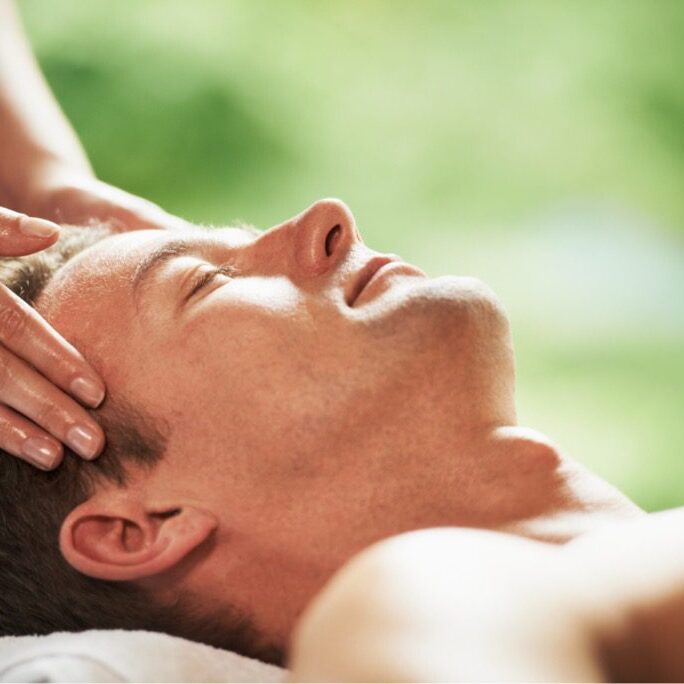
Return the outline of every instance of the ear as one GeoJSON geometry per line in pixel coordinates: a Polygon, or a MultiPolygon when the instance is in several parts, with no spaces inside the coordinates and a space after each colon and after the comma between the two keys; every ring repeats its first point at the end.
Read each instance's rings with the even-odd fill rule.
{"type": "Polygon", "coordinates": [[[96,495],[73,510],[63,522],[60,533],[60,549],[67,563],[83,574],[100,579],[117,581],[143,579],[171,569],[208,538],[218,526],[218,520],[213,514],[190,505],[156,507],[154,511],[125,495],[118,498],[110,492],[105,496],[96,495]]]}

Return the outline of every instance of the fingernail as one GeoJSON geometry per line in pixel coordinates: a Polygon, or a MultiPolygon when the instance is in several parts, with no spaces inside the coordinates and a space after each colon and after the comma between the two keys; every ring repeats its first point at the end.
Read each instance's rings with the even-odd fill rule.
{"type": "Polygon", "coordinates": [[[100,405],[104,398],[105,392],[104,388],[98,383],[91,378],[83,377],[78,377],[72,381],[70,387],[72,392],[82,400],[94,408],[100,405]]]}
{"type": "Polygon", "coordinates": [[[50,470],[56,466],[61,454],[61,450],[58,445],[44,438],[38,437],[33,437],[24,441],[21,448],[22,454],[28,458],[33,464],[43,469],[50,470]]]}
{"type": "Polygon", "coordinates": [[[54,236],[59,231],[59,226],[49,221],[41,219],[29,217],[22,217],[19,221],[19,227],[21,232],[30,237],[46,238],[54,236]]]}
{"type": "Polygon", "coordinates": [[[92,429],[82,426],[74,426],[68,430],[66,442],[70,448],[81,456],[89,460],[93,459],[97,456],[99,449],[99,437],[92,429]]]}

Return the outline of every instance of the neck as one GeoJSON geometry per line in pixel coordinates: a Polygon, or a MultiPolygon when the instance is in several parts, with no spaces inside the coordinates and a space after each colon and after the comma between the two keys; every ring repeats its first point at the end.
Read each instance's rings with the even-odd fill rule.
{"type": "MultiPolygon", "coordinates": [[[[374,502],[376,510],[402,512],[391,531],[386,528],[386,516],[369,516],[365,502],[363,509],[353,508],[351,500],[345,501],[350,519],[343,528],[348,537],[342,553],[333,539],[327,553],[324,538],[306,546],[304,555],[292,554],[288,541],[279,547],[272,534],[263,533],[255,537],[235,535],[230,545],[225,546],[226,559],[211,563],[195,579],[196,592],[216,603],[228,587],[240,587],[240,605],[248,606],[261,630],[284,648],[290,632],[303,609],[331,576],[350,556],[380,539],[416,529],[451,526],[491,529],[551,543],[564,543],[604,525],[643,515],[642,511],[617,490],[560,452],[544,435],[525,428],[513,426],[493,429],[485,438],[454,447],[458,458],[445,459],[445,443],[435,445],[434,452],[426,453],[418,439],[415,452],[402,453],[402,462],[418,465],[412,477],[398,479],[400,488],[384,486],[378,492],[388,497],[374,502]],[[217,587],[216,595],[206,596],[206,587],[217,587]],[[230,577],[225,576],[224,567],[231,567],[230,577]],[[448,468],[456,460],[459,467],[448,468]]],[[[310,518],[310,509],[307,501],[302,509],[310,518]]],[[[386,469],[386,462],[377,458],[379,468],[386,469]]]]}

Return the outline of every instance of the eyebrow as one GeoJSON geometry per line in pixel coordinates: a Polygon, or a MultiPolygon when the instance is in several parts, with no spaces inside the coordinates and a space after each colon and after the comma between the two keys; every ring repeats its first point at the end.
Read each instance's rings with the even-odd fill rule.
{"type": "MultiPolygon", "coordinates": [[[[134,296],[138,295],[145,282],[157,271],[174,258],[189,254],[198,248],[197,243],[188,241],[187,239],[180,238],[160,246],[142,259],[135,269],[132,280],[132,288],[134,296]]],[[[244,232],[253,237],[260,235],[262,231],[251,225],[243,223],[229,228],[244,232]]],[[[210,233],[210,229],[199,228],[205,230],[210,233]]]]}
{"type": "Polygon", "coordinates": [[[197,248],[197,245],[184,239],[177,239],[159,247],[143,258],[136,267],[132,280],[132,289],[135,297],[144,283],[151,275],[171,260],[179,256],[185,255],[197,248]]]}

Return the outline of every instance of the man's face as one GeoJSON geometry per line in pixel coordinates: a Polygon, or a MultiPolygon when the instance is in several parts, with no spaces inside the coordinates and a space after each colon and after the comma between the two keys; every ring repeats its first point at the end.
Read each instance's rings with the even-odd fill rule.
{"type": "Polygon", "coordinates": [[[100,369],[111,398],[122,397],[170,426],[167,454],[144,482],[182,501],[195,500],[216,513],[228,534],[249,538],[253,554],[286,558],[305,567],[333,567],[376,539],[411,528],[434,524],[445,497],[466,500],[460,482],[471,477],[476,444],[493,425],[513,422],[512,361],[506,320],[492,294],[475,280],[450,276],[432,279],[409,265],[386,267],[362,289],[371,271],[386,260],[363,245],[350,210],[339,201],[318,202],[301,214],[261,234],[233,228],[182,233],[143,231],[108,238],[73,261],[49,287],[41,307],[50,321],[100,369]],[[226,264],[226,273],[213,271],[226,264]]]}

